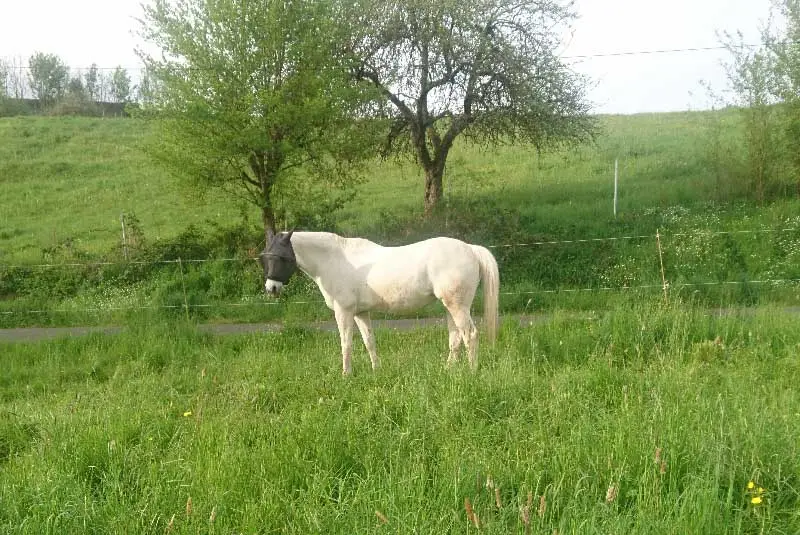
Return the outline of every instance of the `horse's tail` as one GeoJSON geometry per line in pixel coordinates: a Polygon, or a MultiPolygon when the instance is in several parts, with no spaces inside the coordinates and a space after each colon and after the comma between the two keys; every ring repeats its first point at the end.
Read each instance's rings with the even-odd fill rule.
{"type": "Polygon", "coordinates": [[[496,260],[492,254],[487,248],[477,245],[471,245],[472,248],[479,262],[481,278],[484,296],[484,321],[486,325],[488,338],[493,344],[496,338],[498,323],[499,277],[499,270],[496,260]]]}

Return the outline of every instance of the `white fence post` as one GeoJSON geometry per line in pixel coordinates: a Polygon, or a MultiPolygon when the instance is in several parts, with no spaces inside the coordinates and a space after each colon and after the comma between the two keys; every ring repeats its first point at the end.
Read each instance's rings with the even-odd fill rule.
{"type": "Polygon", "coordinates": [[[614,216],[616,219],[617,213],[618,191],[618,158],[615,159],[614,174],[614,187],[613,210],[614,216]]]}
{"type": "Polygon", "coordinates": [[[124,212],[122,212],[120,218],[122,230],[122,241],[124,258],[127,260],[128,258],[128,253],[126,237],[125,223],[124,212]]]}
{"type": "Polygon", "coordinates": [[[660,232],[658,228],[657,230],[656,237],[660,263],[661,274],[662,282],[662,286],[664,295],[665,303],[668,303],[667,287],[667,283],[665,277],[663,262],[663,257],[661,244],[660,237],[660,232]]]}

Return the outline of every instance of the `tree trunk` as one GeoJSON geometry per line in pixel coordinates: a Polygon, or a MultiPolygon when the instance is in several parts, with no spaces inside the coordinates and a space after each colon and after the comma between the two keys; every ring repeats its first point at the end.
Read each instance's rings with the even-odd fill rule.
{"type": "Polygon", "coordinates": [[[424,214],[428,215],[436,209],[443,195],[443,179],[444,165],[434,165],[425,169],[424,214]]]}
{"type": "Polygon", "coordinates": [[[271,234],[273,235],[276,233],[275,218],[270,199],[262,205],[262,220],[264,229],[265,241],[265,248],[269,243],[271,234]]]}
{"type": "Polygon", "coordinates": [[[261,151],[252,153],[249,161],[251,170],[256,178],[256,182],[260,189],[260,205],[265,238],[265,245],[269,245],[270,237],[276,233],[275,215],[273,207],[271,195],[275,179],[283,160],[283,155],[277,150],[270,151],[261,151]]]}

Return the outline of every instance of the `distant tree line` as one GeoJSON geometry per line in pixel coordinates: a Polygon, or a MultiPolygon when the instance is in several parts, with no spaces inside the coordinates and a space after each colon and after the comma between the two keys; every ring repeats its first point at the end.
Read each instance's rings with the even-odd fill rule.
{"type": "Polygon", "coordinates": [[[0,116],[35,113],[93,115],[111,114],[118,115],[124,114],[126,104],[143,102],[147,97],[148,82],[146,75],[134,85],[126,68],[118,66],[112,70],[99,68],[95,63],[87,69],[72,69],[56,54],[36,52],[25,61],[0,59],[0,116]]]}

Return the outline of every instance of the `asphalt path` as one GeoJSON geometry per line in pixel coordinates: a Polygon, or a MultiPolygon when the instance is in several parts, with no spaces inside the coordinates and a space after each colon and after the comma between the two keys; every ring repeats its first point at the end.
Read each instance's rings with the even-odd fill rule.
{"type": "MultiPolygon", "coordinates": [[[[125,326],[74,326],[72,327],[33,327],[0,329],[0,343],[29,342],[76,337],[97,333],[108,335],[119,334],[125,330],[125,326]]],[[[200,331],[220,335],[229,335],[255,333],[273,333],[282,331],[284,326],[278,323],[238,323],[234,324],[216,323],[197,324],[200,331]]],[[[440,325],[445,326],[444,316],[439,318],[393,319],[372,320],[375,329],[410,330],[423,327],[440,325]]],[[[550,314],[529,314],[527,315],[502,315],[501,321],[514,321],[522,325],[529,325],[542,322],[552,317],[550,314]]],[[[735,309],[711,309],[707,312],[712,315],[751,314],[757,309],[737,308],[735,309]]],[[[307,328],[324,331],[337,331],[335,321],[306,323],[307,328]]],[[[778,310],[791,315],[800,315],[800,307],[785,307],[778,310]]],[[[573,314],[576,319],[594,319],[598,316],[589,312],[573,314]]]]}

